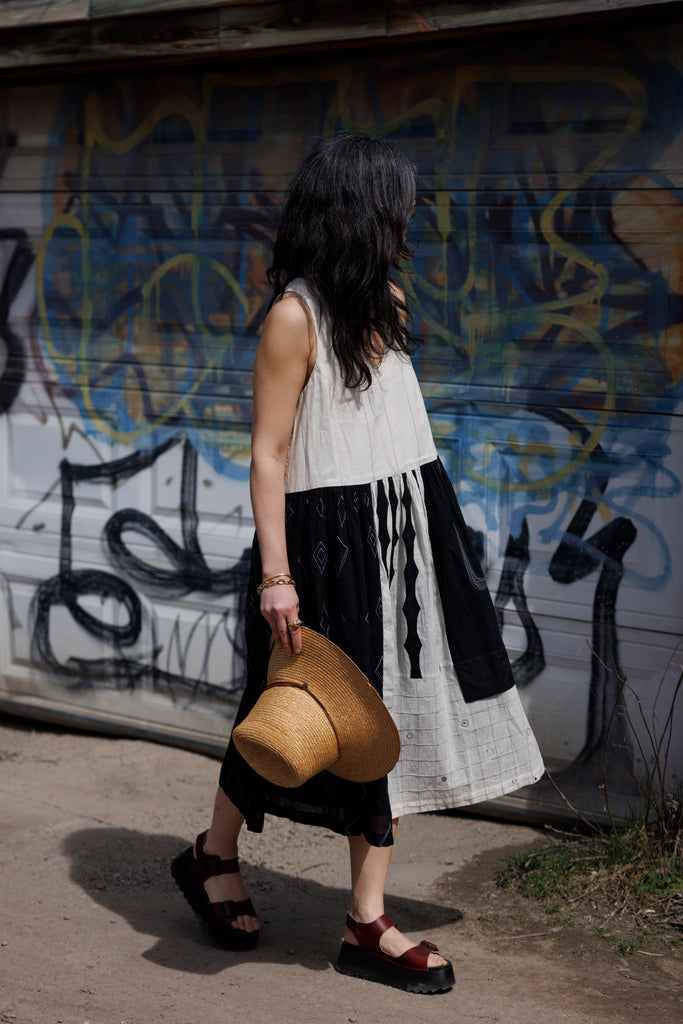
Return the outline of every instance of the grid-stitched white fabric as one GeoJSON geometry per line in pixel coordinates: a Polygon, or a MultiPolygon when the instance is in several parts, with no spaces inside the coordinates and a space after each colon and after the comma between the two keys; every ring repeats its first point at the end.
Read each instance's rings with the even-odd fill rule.
{"type": "Polygon", "coordinates": [[[298,279],[287,287],[305,299],[314,320],[317,338],[316,364],[297,406],[284,479],[287,493],[331,486],[370,484],[374,509],[376,539],[382,535],[377,513],[377,483],[382,480],[385,495],[392,481],[394,501],[388,504],[384,536],[394,537],[381,570],[383,629],[383,684],[385,700],[400,731],[402,746],[400,761],[388,778],[392,815],[454,807],[489,799],[539,780],[545,768],[515,688],[492,698],[468,704],[463,699],[449,650],[431,547],[420,467],[438,458],[421,392],[410,359],[390,350],[374,373],[371,389],[345,389],[324,318],[306,283],[298,279]],[[421,678],[412,678],[406,645],[407,620],[402,610],[406,596],[406,567],[404,479],[409,489],[415,567],[415,595],[420,609],[417,617],[421,678]]]}
{"type": "MultiPolygon", "coordinates": [[[[384,699],[400,732],[402,748],[399,762],[389,777],[389,792],[393,815],[451,808],[493,798],[539,780],[544,770],[541,755],[515,687],[495,697],[470,703],[464,701],[448,647],[439,591],[433,565],[421,473],[412,471],[391,478],[398,501],[394,510],[388,509],[387,533],[403,536],[405,523],[404,486],[410,490],[410,513],[415,534],[413,556],[418,570],[415,585],[419,608],[417,630],[422,647],[420,653],[421,678],[411,678],[409,660],[405,645],[407,624],[402,611],[405,598],[405,546],[397,544],[381,568],[384,641],[384,699]]],[[[377,481],[372,487],[377,533],[381,528],[377,516],[377,481]]]]}

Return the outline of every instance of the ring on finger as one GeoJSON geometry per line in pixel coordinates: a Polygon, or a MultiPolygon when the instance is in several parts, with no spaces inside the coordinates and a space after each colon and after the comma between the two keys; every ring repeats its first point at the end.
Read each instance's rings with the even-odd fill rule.
{"type": "Polygon", "coordinates": [[[303,624],[302,620],[299,618],[291,622],[288,622],[287,625],[288,629],[293,630],[300,629],[303,624]]]}

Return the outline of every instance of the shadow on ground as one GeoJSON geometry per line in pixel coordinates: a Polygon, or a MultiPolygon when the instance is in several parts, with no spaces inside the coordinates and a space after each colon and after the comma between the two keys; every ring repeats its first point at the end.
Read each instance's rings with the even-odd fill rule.
{"type": "MultiPolygon", "coordinates": [[[[175,970],[198,974],[217,973],[246,958],[255,963],[298,963],[311,970],[326,970],[338,952],[348,900],[348,889],[322,885],[318,882],[270,870],[262,865],[242,861],[242,875],[261,919],[263,932],[256,950],[238,954],[216,948],[206,938],[170,876],[169,865],[174,856],[188,845],[186,840],[177,836],[149,834],[121,828],[88,828],[74,832],[64,840],[64,851],[71,862],[70,879],[111,913],[126,920],[135,931],[156,937],[156,944],[143,954],[148,961],[175,970]]],[[[388,895],[385,909],[407,933],[428,931],[462,919],[458,908],[388,895]]]]}

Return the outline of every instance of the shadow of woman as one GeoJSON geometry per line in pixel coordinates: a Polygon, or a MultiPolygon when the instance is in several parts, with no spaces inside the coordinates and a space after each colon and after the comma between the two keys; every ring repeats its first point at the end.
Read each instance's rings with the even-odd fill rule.
{"type": "MultiPolygon", "coordinates": [[[[217,973],[248,957],[251,962],[292,964],[293,959],[310,970],[326,970],[338,952],[348,900],[348,889],[332,887],[268,869],[264,865],[240,861],[246,888],[254,900],[264,931],[254,951],[235,953],[214,947],[203,933],[172,879],[168,868],[173,857],[188,844],[185,839],[170,835],[149,834],[122,828],[89,828],[75,831],[64,840],[64,852],[71,860],[70,878],[94,900],[128,922],[135,931],[156,937],[156,943],[142,955],[151,962],[175,970],[199,974],[217,973]]],[[[387,895],[386,910],[408,932],[434,929],[461,919],[463,914],[455,908],[387,895]]]]}

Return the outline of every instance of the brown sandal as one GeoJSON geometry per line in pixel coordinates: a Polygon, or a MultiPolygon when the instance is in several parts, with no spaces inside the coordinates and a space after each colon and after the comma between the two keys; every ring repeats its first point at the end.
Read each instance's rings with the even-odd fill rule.
{"type": "Polygon", "coordinates": [[[381,949],[380,937],[393,926],[393,922],[387,915],[383,915],[371,923],[363,924],[356,921],[348,914],[345,923],[358,941],[358,946],[343,941],[335,969],[340,973],[386,984],[410,992],[427,994],[448,991],[455,983],[453,969],[450,962],[437,967],[428,967],[428,956],[438,949],[433,943],[424,941],[408,950],[399,957],[392,957],[381,949]]]}
{"type": "Polygon", "coordinates": [[[251,949],[257,944],[259,931],[249,932],[231,925],[239,915],[256,916],[251,900],[210,902],[203,884],[209,877],[239,872],[239,863],[237,858],[222,860],[219,856],[206,854],[204,850],[204,843],[207,833],[197,836],[196,848],[190,847],[174,859],[171,865],[172,875],[203,928],[214,942],[223,948],[237,950],[251,949]]]}

